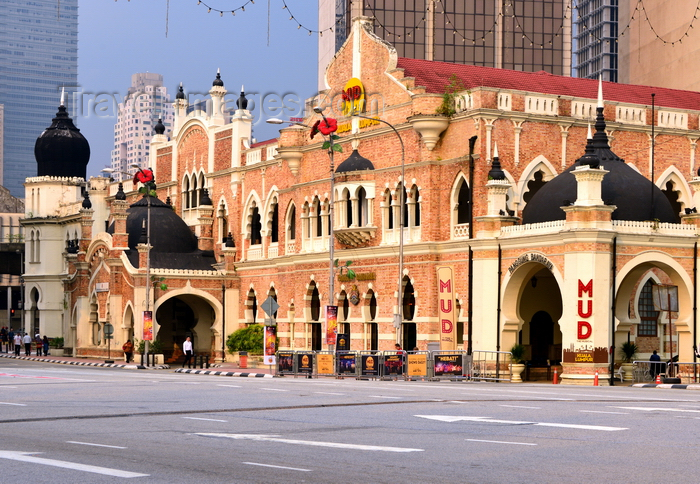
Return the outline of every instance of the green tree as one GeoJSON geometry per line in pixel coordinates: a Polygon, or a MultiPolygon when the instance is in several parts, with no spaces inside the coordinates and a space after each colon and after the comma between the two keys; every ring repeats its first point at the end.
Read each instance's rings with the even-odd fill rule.
{"type": "Polygon", "coordinates": [[[250,353],[259,355],[263,353],[263,337],[264,329],[262,325],[258,324],[254,324],[238,330],[229,335],[226,344],[229,352],[232,353],[240,351],[246,351],[250,353]]]}

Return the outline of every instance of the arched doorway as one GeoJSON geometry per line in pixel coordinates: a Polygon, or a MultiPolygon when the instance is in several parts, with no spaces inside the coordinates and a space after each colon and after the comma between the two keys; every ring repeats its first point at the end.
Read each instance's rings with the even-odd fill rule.
{"type": "Polygon", "coordinates": [[[214,335],[211,329],[215,320],[215,313],[210,303],[201,297],[189,294],[183,294],[168,299],[160,304],[156,312],[156,321],[159,327],[156,339],[161,342],[166,362],[174,362],[180,360],[183,354],[182,345],[187,337],[192,338],[194,354],[213,354],[214,335]]]}
{"type": "Polygon", "coordinates": [[[403,289],[403,295],[402,299],[403,309],[403,328],[402,347],[406,350],[412,350],[417,344],[417,329],[416,324],[413,320],[415,315],[415,304],[416,304],[414,287],[408,276],[404,276],[402,281],[403,289]]]}

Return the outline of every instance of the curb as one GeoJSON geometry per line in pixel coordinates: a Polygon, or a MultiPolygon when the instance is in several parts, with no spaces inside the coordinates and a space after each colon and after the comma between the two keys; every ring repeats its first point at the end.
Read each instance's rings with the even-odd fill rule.
{"type": "Polygon", "coordinates": [[[272,378],[274,375],[263,373],[233,372],[218,371],[206,370],[197,370],[180,368],[180,369],[175,370],[175,373],[183,373],[194,374],[211,375],[220,376],[235,377],[258,378],[272,378]]]}
{"type": "Polygon", "coordinates": [[[700,384],[663,384],[643,383],[638,384],[634,384],[630,386],[637,388],[649,388],[672,389],[679,389],[696,390],[700,390],[700,384]]]}
{"type": "Polygon", "coordinates": [[[53,359],[49,358],[31,357],[0,354],[0,358],[14,359],[32,361],[60,364],[78,366],[84,366],[103,367],[116,368],[139,369],[170,369],[169,365],[161,365],[153,367],[147,367],[139,365],[115,364],[84,361],[72,361],[53,359]]]}

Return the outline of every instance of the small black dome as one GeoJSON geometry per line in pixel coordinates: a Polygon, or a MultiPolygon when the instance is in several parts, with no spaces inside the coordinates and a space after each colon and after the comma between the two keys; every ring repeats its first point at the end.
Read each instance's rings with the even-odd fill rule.
{"type": "Polygon", "coordinates": [[[221,72],[217,71],[216,77],[212,84],[212,86],[217,87],[222,87],[225,85],[224,84],[221,78],[220,73],[221,72]]]}
{"type": "Polygon", "coordinates": [[[240,95],[236,102],[237,108],[237,109],[246,110],[248,105],[248,101],[246,97],[245,98],[245,93],[243,87],[244,86],[242,86],[240,95]]]}
{"type": "Polygon", "coordinates": [[[593,167],[599,166],[609,172],[603,177],[601,195],[606,205],[613,205],[617,207],[612,214],[612,220],[647,221],[656,219],[660,222],[671,223],[679,223],[679,217],[662,191],[648,179],[629,166],[609,148],[602,108],[598,108],[598,113],[595,125],[596,129],[593,139],[588,141],[586,153],[570,167],[540,188],[522,211],[522,224],[529,224],[566,219],[566,214],[561,208],[566,200],[577,200],[577,182],[572,173],[577,167],[587,165],[593,167]]]}
{"type": "Polygon", "coordinates": [[[209,196],[209,194],[208,189],[204,188],[202,191],[202,196],[200,201],[200,205],[205,206],[211,206],[212,202],[209,196]]]}
{"type": "Polygon", "coordinates": [[[123,183],[120,181],[118,185],[118,190],[116,194],[115,195],[115,200],[126,200],[126,195],[123,189],[123,183]]]}
{"type": "Polygon", "coordinates": [[[52,123],[36,140],[34,151],[37,164],[37,176],[76,177],[86,178],[86,170],[90,157],[90,150],[89,143],[76,127],[67,112],[65,106],[61,105],[52,123]]]}
{"type": "Polygon", "coordinates": [[[178,91],[176,95],[176,99],[182,99],[182,100],[186,99],[183,88],[182,84],[181,82],[178,91]]]}
{"type": "Polygon", "coordinates": [[[347,159],[340,164],[336,170],[336,173],[340,173],[364,170],[374,170],[374,166],[370,160],[364,157],[359,154],[358,150],[355,149],[347,159]]]}
{"type": "Polygon", "coordinates": [[[158,121],[154,127],[154,130],[157,135],[163,135],[165,131],[165,127],[163,123],[161,118],[159,118],[158,121]]]}
{"type": "Polygon", "coordinates": [[[492,161],[492,166],[488,173],[489,179],[498,180],[505,180],[506,178],[505,174],[501,167],[499,157],[495,156],[492,161]]]}
{"type": "Polygon", "coordinates": [[[87,189],[86,189],[83,194],[84,200],[83,198],[82,204],[82,208],[85,209],[91,209],[92,207],[92,203],[89,197],[89,193],[87,189]]]}

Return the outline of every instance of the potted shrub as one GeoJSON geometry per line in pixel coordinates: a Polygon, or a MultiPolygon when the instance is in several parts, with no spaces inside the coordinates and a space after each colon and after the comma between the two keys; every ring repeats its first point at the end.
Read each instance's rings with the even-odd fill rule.
{"type": "MultiPolygon", "coordinates": [[[[155,355],[155,364],[160,365],[164,364],[163,343],[158,340],[149,341],[149,355],[155,355]]],[[[134,362],[137,364],[144,364],[141,360],[141,356],[145,350],[145,341],[141,340],[135,339],[135,343],[134,362]]]]}
{"type": "Polygon", "coordinates": [[[516,383],[520,383],[523,381],[521,375],[525,368],[525,354],[526,350],[525,346],[515,343],[510,350],[512,363],[511,366],[511,374],[512,372],[511,382],[516,383]]]}
{"type": "Polygon", "coordinates": [[[227,339],[226,345],[229,353],[233,354],[239,351],[240,362],[241,368],[247,367],[248,355],[262,355],[263,351],[264,327],[259,324],[253,324],[247,327],[241,328],[231,333],[227,339]]]}
{"type": "Polygon", "coordinates": [[[622,360],[621,366],[624,372],[624,376],[623,381],[633,381],[633,375],[634,367],[632,363],[637,356],[638,348],[636,344],[628,341],[623,343],[620,349],[620,353],[622,360]]]}

